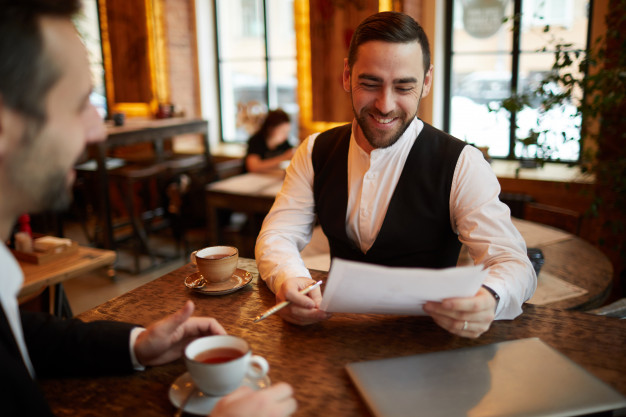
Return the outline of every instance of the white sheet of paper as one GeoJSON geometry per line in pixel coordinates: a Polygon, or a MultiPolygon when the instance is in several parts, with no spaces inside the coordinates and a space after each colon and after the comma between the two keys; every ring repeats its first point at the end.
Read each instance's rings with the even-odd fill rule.
{"type": "Polygon", "coordinates": [[[391,267],[356,262],[335,258],[332,263],[327,280],[320,309],[329,312],[380,314],[425,315],[422,306],[427,301],[440,301],[446,298],[459,297],[471,297],[478,291],[487,274],[482,265],[439,269],[391,267]]]}

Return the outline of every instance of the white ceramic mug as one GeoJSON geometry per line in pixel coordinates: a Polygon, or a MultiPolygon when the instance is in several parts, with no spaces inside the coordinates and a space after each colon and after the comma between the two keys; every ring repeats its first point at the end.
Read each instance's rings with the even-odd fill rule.
{"type": "Polygon", "coordinates": [[[232,276],[236,269],[238,261],[238,252],[237,248],[230,246],[214,246],[204,248],[193,252],[190,257],[191,261],[196,264],[200,273],[208,282],[217,283],[226,281],[232,276]]]}
{"type": "Polygon", "coordinates": [[[249,345],[244,339],[229,335],[218,335],[200,338],[190,343],[185,349],[185,363],[192,379],[198,389],[207,394],[214,396],[226,395],[239,387],[246,376],[255,379],[263,378],[269,372],[269,365],[263,357],[252,354],[249,345]],[[235,354],[231,354],[230,350],[234,350],[235,354]],[[203,359],[210,362],[202,362],[203,359]]]}

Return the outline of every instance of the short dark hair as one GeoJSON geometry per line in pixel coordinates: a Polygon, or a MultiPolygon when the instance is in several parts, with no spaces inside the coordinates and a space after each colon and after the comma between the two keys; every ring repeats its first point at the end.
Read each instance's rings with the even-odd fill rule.
{"type": "Polygon", "coordinates": [[[355,31],[351,39],[348,54],[348,65],[351,70],[357,58],[358,47],[363,44],[370,41],[380,41],[394,43],[407,43],[417,41],[421,47],[423,55],[424,72],[427,72],[430,67],[430,51],[428,39],[422,27],[411,17],[406,14],[398,12],[387,11],[374,14],[370,16],[361,22],[355,31]]]}
{"type": "Polygon", "coordinates": [[[284,111],[279,108],[278,109],[272,110],[268,112],[262,124],[257,133],[266,138],[272,129],[282,124],[286,123],[290,123],[290,118],[288,114],[284,111]]]}
{"type": "Polygon", "coordinates": [[[60,71],[51,58],[45,53],[43,37],[40,25],[40,17],[70,17],[80,10],[80,0],[0,0],[0,95],[4,105],[29,117],[36,123],[40,125],[44,123],[46,118],[45,103],[44,99],[50,89],[60,77],[60,71]]]}

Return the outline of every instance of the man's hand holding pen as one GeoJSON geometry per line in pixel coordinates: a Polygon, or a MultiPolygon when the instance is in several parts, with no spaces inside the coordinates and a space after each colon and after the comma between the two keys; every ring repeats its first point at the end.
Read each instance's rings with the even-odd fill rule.
{"type": "Polygon", "coordinates": [[[284,301],[291,301],[288,306],[280,310],[277,314],[281,316],[286,321],[300,325],[306,325],[315,323],[330,318],[332,314],[319,310],[322,299],[322,293],[319,287],[314,289],[304,296],[300,291],[315,283],[312,279],[303,277],[286,279],[276,295],[277,304],[284,301]]]}

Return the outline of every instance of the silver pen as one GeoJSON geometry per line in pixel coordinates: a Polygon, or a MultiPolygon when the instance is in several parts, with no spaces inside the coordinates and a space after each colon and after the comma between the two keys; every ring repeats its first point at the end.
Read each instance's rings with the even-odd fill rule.
{"type": "MultiPolygon", "coordinates": [[[[260,315],[254,319],[254,324],[264,319],[277,312],[291,303],[291,301],[284,301],[267,310],[260,315]]],[[[314,289],[320,286],[324,282],[321,280],[315,283],[310,285],[303,289],[299,291],[299,294],[305,295],[314,289]]]]}

